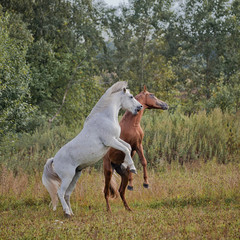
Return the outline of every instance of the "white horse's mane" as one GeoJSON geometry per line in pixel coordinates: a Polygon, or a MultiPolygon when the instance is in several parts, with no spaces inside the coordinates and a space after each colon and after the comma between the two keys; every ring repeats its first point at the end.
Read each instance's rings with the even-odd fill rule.
{"type": "Polygon", "coordinates": [[[112,94],[116,93],[120,91],[124,88],[127,88],[127,82],[125,81],[119,81],[113,85],[108,89],[106,91],[99,100],[94,107],[86,119],[85,123],[86,122],[95,114],[99,112],[107,106],[111,100],[112,96],[112,94]]]}

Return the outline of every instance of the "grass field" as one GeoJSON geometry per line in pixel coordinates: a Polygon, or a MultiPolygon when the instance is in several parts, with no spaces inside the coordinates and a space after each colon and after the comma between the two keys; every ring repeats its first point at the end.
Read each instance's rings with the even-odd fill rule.
{"type": "Polygon", "coordinates": [[[30,175],[19,171],[16,176],[11,172],[2,167],[0,171],[0,239],[132,239],[240,239],[240,164],[219,165],[213,161],[206,164],[196,163],[182,166],[165,164],[156,171],[149,171],[150,188],[145,190],[142,186],[142,174],[140,169],[134,180],[134,191],[126,193],[128,203],[134,212],[126,212],[119,198],[111,200],[112,213],[106,212],[105,200],[103,196],[104,181],[102,172],[98,172],[93,169],[86,169],[83,173],[71,198],[72,207],[75,214],[70,220],[64,217],[61,205],[54,213],[48,206],[50,198],[41,182],[41,174],[37,173],[30,175]]]}

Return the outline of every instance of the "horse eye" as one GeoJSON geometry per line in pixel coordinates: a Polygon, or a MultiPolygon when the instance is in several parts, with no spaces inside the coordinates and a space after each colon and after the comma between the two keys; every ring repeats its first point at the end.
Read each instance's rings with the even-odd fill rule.
{"type": "Polygon", "coordinates": [[[133,97],[134,96],[130,96],[131,100],[133,97]]]}

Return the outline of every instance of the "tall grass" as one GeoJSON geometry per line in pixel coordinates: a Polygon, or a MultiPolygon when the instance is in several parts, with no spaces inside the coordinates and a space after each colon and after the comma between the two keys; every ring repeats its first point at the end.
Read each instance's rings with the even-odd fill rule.
{"type": "MultiPolygon", "coordinates": [[[[143,144],[146,157],[150,167],[158,168],[164,160],[169,163],[176,162],[183,163],[201,160],[205,161],[214,160],[220,163],[239,162],[240,158],[240,114],[233,115],[222,113],[220,109],[216,109],[208,115],[205,111],[190,116],[186,116],[178,112],[172,114],[166,111],[162,112],[158,111],[146,111],[142,119],[142,126],[145,133],[143,144]]],[[[52,128],[46,127],[39,129],[33,135],[27,134],[13,138],[4,139],[0,145],[0,153],[1,155],[0,164],[12,169],[16,174],[21,168],[30,172],[42,171],[47,158],[51,157],[67,142],[77,135],[82,128],[82,124],[74,128],[70,129],[64,125],[52,128]]],[[[101,161],[95,166],[101,167],[101,161]]]]}
{"type": "Polygon", "coordinates": [[[145,132],[143,143],[145,154],[151,166],[157,167],[163,161],[171,162],[176,161],[180,163],[188,162],[192,162],[200,159],[206,161],[214,159],[220,163],[227,163],[233,161],[239,161],[240,145],[240,115],[223,114],[219,109],[215,109],[212,113],[208,114],[204,111],[190,116],[186,116],[180,113],[170,114],[166,112],[161,113],[156,111],[145,114],[142,120],[142,125],[145,132]]]}
{"type": "Polygon", "coordinates": [[[46,126],[37,130],[32,134],[24,134],[19,136],[15,136],[12,138],[8,138],[4,139],[0,145],[0,165],[3,165],[10,169],[14,170],[14,172],[18,172],[20,169],[31,172],[36,171],[42,170],[43,166],[48,158],[52,157],[60,148],[74,137],[80,132],[82,126],[77,127],[74,129],[69,129],[66,125],[63,125],[50,128],[46,126]]]}

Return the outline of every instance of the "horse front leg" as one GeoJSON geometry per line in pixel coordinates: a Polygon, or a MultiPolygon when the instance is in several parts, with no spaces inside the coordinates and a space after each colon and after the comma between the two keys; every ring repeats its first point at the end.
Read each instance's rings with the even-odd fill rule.
{"type": "Polygon", "coordinates": [[[118,138],[119,143],[120,142],[129,149],[130,153],[132,150],[131,145],[120,138],[118,138]]]}
{"type": "MultiPolygon", "coordinates": [[[[131,191],[133,191],[133,176],[132,172],[129,172],[128,183],[127,189],[131,191]]],[[[131,155],[132,159],[134,155],[135,155],[136,151],[134,151],[136,150],[132,151],[131,155]]]]}
{"type": "Polygon", "coordinates": [[[119,141],[118,139],[114,138],[112,139],[109,140],[111,141],[103,143],[105,144],[105,145],[116,149],[121,151],[126,154],[125,155],[124,162],[123,161],[122,166],[124,169],[127,169],[128,166],[130,170],[130,172],[137,173],[136,168],[133,161],[131,157],[131,152],[129,148],[130,144],[127,148],[122,142],[124,140],[119,141]]]}
{"type": "Polygon", "coordinates": [[[143,176],[144,180],[143,187],[148,188],[149,186],[147,171],[147,161],[145,157],[143,151],[143,147],[141,143],[140,145],[136,150],[139,157],[142,165],[143,167],[143,176]]]}

